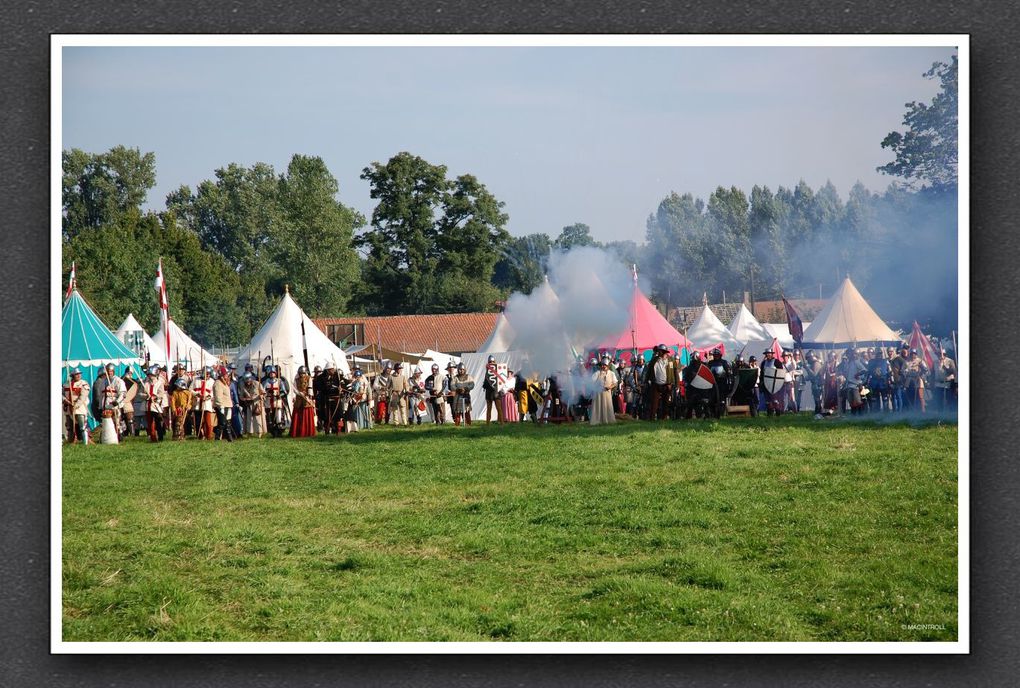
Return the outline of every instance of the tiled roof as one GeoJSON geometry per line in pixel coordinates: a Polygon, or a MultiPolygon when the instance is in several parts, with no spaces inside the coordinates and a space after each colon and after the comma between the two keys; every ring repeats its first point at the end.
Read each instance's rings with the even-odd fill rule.
{"type": "Polygon", "coordinates": [[[312,319],[314,323],[334,340],[330,325],[349,325],[357,328],[357,344],[376,344],[380,338],[382,347],[405,352],[421,353],[428,349],[454,354],[476,351],[487,339],[495,325],[499,313],[465,313],[459,314],[406,315],[369,317],[363,316],[312,319]]]}

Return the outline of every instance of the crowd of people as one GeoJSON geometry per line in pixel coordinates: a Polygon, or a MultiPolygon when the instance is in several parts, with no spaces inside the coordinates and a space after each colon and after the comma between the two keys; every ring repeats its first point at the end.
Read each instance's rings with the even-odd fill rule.
{"type": "MultiPolygon", "coordinates": [[[[957,374],[955,361],[942,349],[930,370],[918,352],[907,347],[847,349],[838,356],[836,352],[767,349],[760,355],[725,360],[715,348],[705,360],[694,351],[685,366],[677,353],[660,344],[647,362],[642,356],[599,355],[568,370],[548,375],[509,370],[490,355],[481,380],[487,423],[613,423],[620,417],[650,420],[720,417],[734,411],[774,415],[802,412],[801,400],[810,395],[814,415],[950,411],[956,406],[957,374]]],[[[253,364],[208,366],[190,373],[180,364],[169,371],[158,365],[148,366],[142,379],[136,379],[130,367],[119,377],[112,362],[89,384],[78,369],[71,370],[63,390],[66,441],[89,442],[89,417],[108,420],[119,437],[146,433],[152,442],[190,437],[228,442],[244,437],[355,433],[377,425],[472,424],[472,392],[477,384],[464,365],[450,363],[444,372],[434,363],[428,375],[417,365],[408,375],[404,363],[385,364],[377,375],[369,376],[356,366],[349,377],[331,363],[308,370],[302,366],[292,381],[281,379],[277,366],[265,361],[258,372],[253,364]]]]}

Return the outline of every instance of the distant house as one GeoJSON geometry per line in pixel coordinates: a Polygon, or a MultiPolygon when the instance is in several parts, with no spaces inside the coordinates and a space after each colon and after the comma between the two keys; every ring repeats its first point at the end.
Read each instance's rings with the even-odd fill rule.
{"type": "Polygon", "coordinates": [[[379,316],[375,317],[357,316],[338,318],[320,318],[312,320],[335,344],[345,349],[355,345],[376,346],[390,350],[408,353],[424,353],[427,349],[457,356],[477,351],[492,331],[499,313],[484,313],[379,316]]]}

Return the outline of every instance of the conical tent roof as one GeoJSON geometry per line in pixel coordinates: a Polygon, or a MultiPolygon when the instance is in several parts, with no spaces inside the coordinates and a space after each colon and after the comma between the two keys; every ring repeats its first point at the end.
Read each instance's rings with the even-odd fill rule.
{"type": "Polygon", "coordinates": [[[485,353],[505,352],[511,350],[516,334],[513,329],[504,313],[500,313],[492,331],[483,345],[479,347],[478,352],[485,353]]]}
{"type": "MultiPolygon", "coordinates": [[[[219,361],[219,357],[207,350],[196,342],[179,327],[171,317],[168,322],[167,330],[170,336],[170,347],[169,356],[170,364],[182,363],[190,370],[195,370],[204,365],[209,366],[219,361]]],[[[166,341],[166,336],[162,327],[152,338],[159,348],[160,356],[165,358],[162,343],[166,341]]]]}
{"type": "Polygon", "coordinates": [[[151,362],[160,363],[165,359],[163,348],[148,335],[132,314],[128,315],[114,334],[130,349],[137,352],[143,359],[147,353],[151,362]]]}
{"type": "Polygon", "coordinates": [[[635,348],[641,351],[652,348],[659,344],[664,344],[669,347],[689,347],[689,340],[668,322],[641,291],[635,281],[633,286],[629,306],[630,323],[627,329],[598,343],[594,348],[600,350],[631,350],[635,348]]]}
{"type": "Polygon", "coordinates": [[[287,291],[274,311],[246,347],[240,351],[236,360],[239,367],[252,362],[258,370],[265,357],[272,355],[280,371],[280,377],[292,385],[299,367],[305,364],[302,340],[302,323],[304,324],[305,338],[308,351],[308,364],[312,369],[317,365],[325,367],[329,363],[334,363],[339,371],[349,376],[350,370],[345,353],[331,341],[323,331],[316,326],[296,303],[287,291]]]}
{"type": "Polygon", "coordinates": [[[844,347],[864,344],[893,346],[900,342],[900,337],[882,321],[849,279],[846,277],[833,296],[804,332],[802,347],[810,348],[844,347]]]}
{"type": "Polygon", "coordinates": [[[736,341],[741,344],[745,344],[749,341],[766,340],[771,339],[768,330],[759,322],[745,305],[741,304],[740,308],[728,327],[728,329],[736,341]]]}
{"type": "MultiPolygon", "coordinates": [[[[71,369],[77,368],[82,371],[82,379],[92,385],[107,363],[113,363],[116,367],[116,375],[122,375],[129,366],[140,377],[139,357],[107,328],[75,289],[65,303],[62,311],[61,332],[62,336],[61,347],[62,366],[61,383],[66,384],[71,369]]],[[[88,423],[94,428],[97,423],[90,413],[88,423]]]]}
{"type": "Polygon", "coordinates": [[[700,347],[716,346],[722,344],[727,355],[731,352],[739,351],[741,347],[737,342],[734,336],[718,318],[707,304],[687,332],[687,336],[695,346],[700,347]]]}

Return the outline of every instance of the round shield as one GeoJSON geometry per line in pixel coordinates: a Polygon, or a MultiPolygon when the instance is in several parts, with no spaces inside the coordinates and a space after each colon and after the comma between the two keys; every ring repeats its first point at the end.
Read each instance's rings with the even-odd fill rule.
{"type": "Polygon", "coordinates": [[[707,391],[713,389],[716,383],[715,377],[710,369],[705,365],[700,365],[696,373],[692,378],[690,382],[691,386],[697,389],[707,391]]]}
{"type": "Polygon", "coordinates": [[[762,379],[765,390],[772,394],[778,393],[785,383],[786,371],[784,368],[778,368],[770,365],[763,368],[762,373],[762,379]]]}

